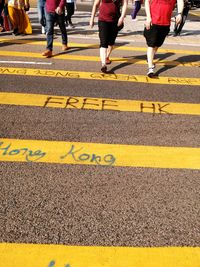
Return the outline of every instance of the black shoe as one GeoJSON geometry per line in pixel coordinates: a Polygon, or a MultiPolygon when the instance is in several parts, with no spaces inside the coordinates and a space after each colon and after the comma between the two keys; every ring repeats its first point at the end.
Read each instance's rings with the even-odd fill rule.
{"type": "Polygon", "coordinates": [[[101,69],[101,70],[103,73],[107,73],[107,66],[105,65],[103,65],[101,69]]]}

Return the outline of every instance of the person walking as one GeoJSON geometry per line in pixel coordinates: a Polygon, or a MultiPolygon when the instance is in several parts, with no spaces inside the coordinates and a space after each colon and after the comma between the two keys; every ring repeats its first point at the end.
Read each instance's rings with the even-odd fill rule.
{"type": "Polygon", "coordinates": [[[138,13],[141,8],[142,2],[142,0],[132,0],[133,8],[132,13],[131,11],[131,16],[133,21],[137,21],[137,18],[136,17],[138,13]]]}
{"type": "Polygon", "coordinates": [[[53,47],[53,43],[54,27],[55,23],[58,23],[62,36],[62,50],[65,51],[68,49],[68,40],[65,23],[65,13],[64,11],[66,2],[64,1],[66,0],[46,0],[46,15],[47,39],[47,43],[46,50],[41,54],[46,57],[48,57],[47,58],[52,56],[53,47]]]}
{"type": "Polygon", "coordinates": [[[14,35],[27,34],[32,34],[32,27],[28,16],[26,13],[26,11],[28,11],[30,7],[29,0],[8,0],[8,9],[9,19],[12,25],[13,29],[13,33],[14,35]]]}
{"type": "Polygon", "coordinates": [[[101,71],[105,73],[107,72],[107,65],[111,63],[111,61],[109,58],[111,53],[117,36],[120,29],[122,29],[127,8],[128,2],[128,0],[95,0],[93,5],[92,12],[90,20],[90,23],[91,29],[94,25],[94,18],[97,11],[99,8],[98,24],[100,43],[100,51],[101,67],[101,71]]]}
{"type": "Polygon", "coordinates": [[[38,15],[39,23],[41,24],[42,30],[41,28],[41,33],[44,34],[46,33],[46,10],[45,8],[46,0],[38,0],[37,4],[38,10],[38,15]]]}
{"type": "Polygon", "coordinates": [[[0,32],[1,32],[5,31],[4,26],[4,20],[2,15],[4,7],[4,2],[5,4],[4,0],[0,0],[0,32]]]}
{"type": "Polygon", "coordinates": [[[190,9],[190,5],[188,1],[189,0],[184,0],[184,7],[182,16],[182,20],[180,24],[177,24],[175,19],[174,32],[174,36],[176,36],[180,35],[180,34],[185,23],[190,9]]]}
{"type": "MultiPolygon", "coordinates": [[[[151,78],[155,77],[154,72],[155,65],[153,63],[154,58],[156,53],[158,49],[163,43],[170,30],[170,26],[172,13],[176,3],[176,0],[145,0],[146,22],[145,21],[144,36],[146,38],[147,48],[147,55],[148,69],[147,76],[151,78]]],[[[177,0],[177,5],[178,13],[176,17],[176,23],[179,25],[182,19],[182,15],[184,4],[183,0],[177,0]]]]}
{"type": "Polygon", "coordinates": [[[72,22],[72,19],[71,19],[74,14],[75,8],[75,0],[67,0],[66,3],[66,17],[65,15],[66,25],[70,27],[70,28],[74,28],[74,26],[72,22]]]}

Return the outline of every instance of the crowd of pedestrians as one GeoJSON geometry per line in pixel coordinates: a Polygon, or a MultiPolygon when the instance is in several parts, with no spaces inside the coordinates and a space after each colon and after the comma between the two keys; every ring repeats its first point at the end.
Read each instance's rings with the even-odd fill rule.
{"type": "MultiPolygon", "coordinates": [[[[172,13],[177,3],[177,14],[175,18],[175,23],[174,34],[178,36],[185,22],[189,9],[188,0],[144,0],[146,18],[144,30],[144,35],[147,45],[147,59],[148,69],[147,74],[151,79],[155,76],[154,71],[155,67],[154,60],[155,55],[158,49],[163,43],[169,32],[172,14],[172,13]]],[[[128,5],[128,0],[94,0],[94,2],[89,23],[91,28],[94,26],[94,22],[97,11],[98,11],[98,26],[100,45],[100,49],[101,71],[106,74],[107,70],[107,65],[111,63],[110,55],[119,31],[123,28],[128,5]]],[[[72,17],[75,10],[75,0],[38,0],[37,5],[39,22],[41,26],[41,32],[46,35],[46,39],[47,43],[46,48],[42,55],[47,58],[52,56],[53,52],[54,26],[58,25],[60,29],[62,38],[62,50],[65,51],[69,49],[68,44],[68,39],[66,27],[73,28],[72,17]]],[[[0,31],[9,31],[12,30],[13,35],[32,34],[32,27],[27,12],[30,8],[29,0],[0,0],[0,31]]],[[[133,0],[133,9],[131,15],[134,22],[142,4],[143,0],[133,0]]]]}

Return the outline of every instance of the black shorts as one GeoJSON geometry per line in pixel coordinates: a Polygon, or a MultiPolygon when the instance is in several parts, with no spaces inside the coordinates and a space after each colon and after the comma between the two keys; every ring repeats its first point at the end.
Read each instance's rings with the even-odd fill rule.
{"type": "Polygon", "coordinates": [[[158,25],[153,24],[148,31],[145,27],[144,32],[144,37],[146,38],[146,42],[149,48],[150,47],[158,47],[162,46],[163,43],[170,30],[170,26],[164,26],[158,25]]]}
{"type": "Polygon", "coordinates": [[[108,48],[108,46],[113,46],[115,42],[118,32],[117,22],[112,22],[98,21],[99,33],[100,43],[100,47],[108,48]]]}

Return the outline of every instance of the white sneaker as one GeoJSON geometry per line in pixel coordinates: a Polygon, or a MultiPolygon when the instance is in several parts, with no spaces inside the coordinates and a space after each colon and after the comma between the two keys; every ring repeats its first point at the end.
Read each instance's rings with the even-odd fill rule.
{"type": "Polygon", "coordinates": [[[73,24],[69,24],[68,27],[68,28],[72,28],[71,29],[75,27],[73,24]]]}
{"type": "Polygon", "coordinates": [[[42,28],[41,33],[44,34],[45,34],[45,27],[42,26],[42,28]]]}
{"type": "Polygon", "coordinates": [[[147,74],[147,75],[149,78],[153,78],[155,76],[154,72],[154,68],[152,67],[153,68],[149,68],[147,74]]]}

